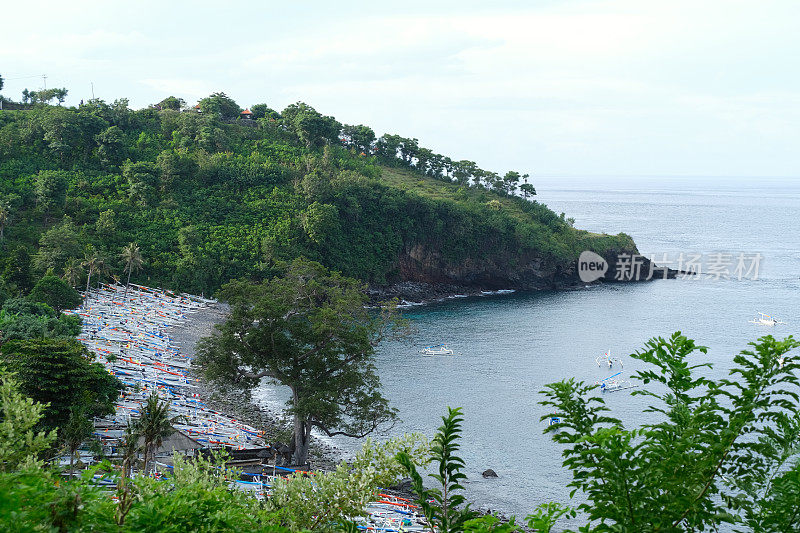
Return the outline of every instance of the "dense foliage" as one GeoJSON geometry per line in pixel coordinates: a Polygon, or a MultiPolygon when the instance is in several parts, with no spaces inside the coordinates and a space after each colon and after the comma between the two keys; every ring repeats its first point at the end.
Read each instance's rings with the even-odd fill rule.
{"type": "Polygon", "coordinates": [[[46,275],[36,283],[29,296],[30,300],[47,304],[57,312],[67,309],[75,309],[82,303],[82,299],[79,293],[64,280],[54,275],[46,275]]]}
{"type": "Polygon", "coordinates": [[[114,413],[115,403],[123,384],[114,376],[108,373],[103,366],[94,361],[94,356],[81,343],[74,339],[32,338],[34,339],[6,341],[0,348],[0,362],[9,370],[15,372],[21,391],[33,399],[46,405],[42,419],[42,425],[47,428],[56,428],[64,425],[70,417],[70,411],[77,408],[83,409],[87,418],[114,413]]]}
{"type": "Polygon", "coordinates": [[[46,304],[22,298],[12,298],[5,300],[0,311],[0,342],[11,340],[22,340],[36,338],[71,338],[77,336],[80,332],[80,319],[75,316],[60,314],[46,304]]]}
{"type": "Polygon", "coordinates": [[[13,295],[25,294],[48,269],[74,286],[116,277],[198,293],[211,293],[230,280],[244,277],[259,280],[272,276],[273,260],[304,256],[372,284],[399,279],[399,256],[418,244],[441,253],[446,264],[497,257],[509,262],[524,254],[536,254],[546,260],[573,259],[581,250],[633,246],[628,236],[597,236],[571,229],[569,222],[538,203],[514,195],[535,193],[518,171],[501,176],[483,171],[468,161],[455,162],[417,146],[415,140],[386,134],[378,139],[369,127],[344,125],[300,102],[279,113],[262,104],[252,106],[252,119],[238,118],[240,107],[223,93],[215,93],[193,107],[172,96],[147,109],[131,110],[124,98],[110,103],[95,99],[71,108],[38,103],[19,110],[0,112],[0,272],[3,290],[13,295]],[[133,243],[140,251],[143,263],[130,270],[121,252],[133,243]]]}
{"type": "MultiPolygon", "coordinates": [[[[653,400],[654,423],[631,430],[610,415],[593,388],[569,379],[546,387],[544,405],[555,410],[561,422],[548,427],[555,441],[564,445],[565,466],[573,472],[572,486],[586,495],[579,518],[571,508],[552,502],[541,503],[525,520],[529,529],[549,533],[560,516],[588,520],[578,532],[668,532],[717,531],[726,524],[737,532],[786,532],[800,529],[799,384],[796,374],[800,367],[793,352],[800,344],[790,337],[781,341],[767,335],[736,356],[729,377],[714,381],[702,375],[707,363],[690,360],[706,350],[677,332],[670,339],[654,338],[633,356],[651,366],[636,377],[652,388],[639,391],[653,400]]],[[[233,531],[336,530],[355,531],[355,524],[345,522],[359,515],[367,501],[376,496],[376,486],[395,480],[402,468],[412,476],[412,485],[430,525],[452,533],[520,533],[516,520],[502,521],[493,516],[475,517],[462,497],[463,461],[457,454],[462,420],[459,409],[450,410],[430,445],[415,436],[379,445],[368,442],[350,465],[341,464],[335,471],[310,477],[300,473],[274,483],[272,497],[262,503],[229,487],[238,474],[218,462],[175,460],[175,471],[164,481],[141,476],[120,484],[115,500],[95,485],[93,474],[121,483],[126,473],[106,463],[86,472],[80,480],[57,482],[59,471],[37,462],[37,454],[46,449],[55,436],[35,429],[45,407],[24,397],[13,377],[2,375],[0,385],[0,530],[173,531],[233,531]],[[418,469],[432,462],[434,485],[424,486],[418,469]]]]}
{"type": "MultiPolygon", "coordinates": [[[[66,479],[58,468],[45,465],[36,458],[54,439],[54,433],[35,432],[44,406],[24,397],[12,377],[4,375],[0,377],[0,531],[223,532],[231,531],[280,532],[311,530],[331,531],[340,529],[339,524],[364,513],[364,505],[377,497],[379,483],[394,482],[401,466],[393,458],[400,450],[423,466],[427,452],[427,441],[418,435],[394,439],[382,444],[367,442],[350,465],[342,464],[335,470],[310,477],[303,472],[274,483],[272,497],[264,502],[231,487],[231,483],[240,478],[240,472],[225,466],[225,456],[217,454],[210,461],[200,457],[189,461],[176,454],[173,469],[165,480],[140,475],[130,480],[128,469],[105,462],[85,471],[79,478],[66,479]],[[116,483],[116,493],[109,493],[98,481],[116,483]]],[[[134,443],[138,438],[138,430],[132,434],[134,443]]]]}
{"type": "Polygon", "coordinates": [[[635,391],[654,400],[648,411],[654,414],[654,423],[628,430],[619,419],[609,416],[602,400],[592,394],[594,387],[572,380],[551,384],[546,388],[543,404],[553,409],[561,421],[548,427],[554,441],[566,445],[564,465],[573,472],[572,487],[585,493],[587,501],[578,507],[586,513],[591,523],[580,531],[675,532],[717,530],[725,523],[735,524],[736,531],[783,532],[800,530],[800,446],[800,382],[796,374],[800,367],[797,357],[786,354],[800,345],[792,336],[780,341],[766,335],[733,358],[734,366],[727,378],[712,382],[699,371],[711,365],[693,359],[707,350],[676,332],[671,338],[653,338],[633,357],[654,367],[638,373],[635,378],[652,388],[635,391]]]}

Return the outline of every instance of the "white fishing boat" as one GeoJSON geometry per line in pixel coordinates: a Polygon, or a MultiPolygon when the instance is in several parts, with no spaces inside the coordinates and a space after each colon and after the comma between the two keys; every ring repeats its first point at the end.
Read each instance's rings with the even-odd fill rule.
{"type": "Polygon", "coordinates": [[[423,356],[452,356],[456,354],[452,349],[448,348],[447,344],[440,344],[426,347],[419,351],[423,356]]]}
{"type": "Polygon", "coordinates": [[[619,368],[623,368],[624,365],[620,359],[615,357],[612,357],[610,348],[608,351],[601,355],[596,358],[597,365],[601,367],[605,366],[612,370],[614,363],[618,364],[619,368]]]}
{"type": "Polygon", "coordinates": [[[762,313],[758,313],[758,316],[753,319],[748,322],[750,322],[757,325],[772,326],[785,323],[770,315],[762,313]]]}
{"type": "Polygon", "coordinates": [[[638,385],[634,384],[628,380],[622,379],[619,380],[615,379],[604,382],[600,384],[600,389],[602,393],[610,392],[614,392],[628,389],[637,387],[638,385]]]}
{"type": "Polygon", "coordinates": [[[633,383],[629,380],[616,377],[623,373],[619,372],[595,383],[600,386],[599,387],[601,393],[612,392],[638,387],[638,385],[633,383]]]}

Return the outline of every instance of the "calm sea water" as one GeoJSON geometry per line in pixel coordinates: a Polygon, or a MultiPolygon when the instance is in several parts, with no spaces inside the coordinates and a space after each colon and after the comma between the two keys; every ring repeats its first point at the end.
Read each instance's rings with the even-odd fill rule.
{"type": "MultiPolygon", "coordinates": [[[[405,313],[417,329],[413,339],[383,345],[378,355],[378,367],[387,395],[400,412],[401,421],[391,433],[419,431],[431,436],[448,406],[464,408],[462,455],[468,464],[468,496],[482,506],[523,517],[540,502],[552,500],[568,503],[570,473],[561,466],[561,448],[544,435],[540,392],[546,383],[572,377],[592,383],[612,373],[598,368],[594,358],[609,349],[623,359],[625,377],[643,367],[627,356],[652,337],[680,331],[710,348],[707,356],[697,357],[715,364],[712,374],[720,376],[729,368],[732,356],[763,333],[800,336],[800,231],[800,180],[671,179],[562,179],[537,179],[538,200],[576,220],[575,226],[592,231],[631,234],[643,254],[714,253],[761,253],[758,280],[677,279],[625,285],[609,284],[570,292],[539,292],[457,299],[410,309],[405,313]],[[450,358],[419,356],[419,348],[444,341],[462,355],[450,358]],[[748,323],[758,311],[776,315],[788,324],[769,328],[748,323]],[[487,468],[495,469],[500,478],[484,479],[480,473],[487,468]]],[[[604,396],[613,414],[632,427],[649,421],[643,400],[624,391],[604,396]]],[[[354,443],[341,441],[337,444],[352,449],[354,443]]]]}

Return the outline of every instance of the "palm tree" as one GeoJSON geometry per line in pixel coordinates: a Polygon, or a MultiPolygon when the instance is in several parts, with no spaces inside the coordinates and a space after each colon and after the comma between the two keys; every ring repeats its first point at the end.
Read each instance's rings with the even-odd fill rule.
{"type": "Polygon", "coordinates": [[[3,200],[4,201],[0,201],[0,241],[4,241],[4,230],[6,226],[10,223],[11,219],[10,210],[10,206],[7,201],[3,200]]]}
{"type": "Polygon", "coordinates": [[[144,458],[143,470],[147,475],[151,459],[155,460],[155,452],[162,444],[164,439],[171,435],[175,430],[172,425],[182,420],[182,416],[169,418],[169,402],[161,402],[157,394],[153,392],[147,399],[140,417],[135,424],[136,433],[143,440],[144,458]]]}
{"type": "Polygon", "coordinates": [[[123,248],[121,255],[121,257],[125,264],[125,268],[127,271],[127,278],[125,294],[126,299],[129,286],[131,274],[133,270],[137,271],[141,269],[143,264],[143,260],[139,246],[132,242],[123,248]]]}
{"type": "Polygon", "coordinates": [[[122,526],[134,500],[133,496],[133,492],[128,481],[131,472],[131,468],[138,449],[138,443],[139,437],[136,422],[128,421],[122,440],[121,453],[123,458],[121,474],[118,480],[117,491],[118,503],[115,518],[117,525],[122,526]]]}
{"type": "Polygon", "coordinates": [[[64,272],[61,279],[65,279],[72,287],[76,287],[79,281],[85,272],[80,261],[74,258],[70,258],[66,263],[64,268],[64,272]]]}
{"type": "Polygon", "coordinates": [[[70,457],[69,475],[71,480],[74,471],[74,459],[78,449],[87,437],[91,434],[93,427],[92,420],[87,416],[85,407],[79,406],[77,407],[73,406],[70,410],[70,414],[66,424],[62,428],[62,437],[65,448],[69,451],[70,457]]]}
{"type": "Polygon", "coordinates": [[[99,252],[92,248],[86,252],[82,266],[88,267],[88,273],[86,290],[87,296],[89,291],[91,278],[94,273],[100,273],[107,272],[107,268],[105,263],[105,259],[99,252]]]}

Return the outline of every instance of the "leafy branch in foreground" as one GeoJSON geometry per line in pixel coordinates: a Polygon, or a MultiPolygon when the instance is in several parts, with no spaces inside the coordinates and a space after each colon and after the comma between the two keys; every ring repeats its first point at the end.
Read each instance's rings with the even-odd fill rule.
{"type": "Polygon", "coordinates": [[[318,472],[311,476],[302,471],[274,481],[269,502],[270,507],[283,524],[295,531],[329,529],[336,525],[348,532],[355,526],[351,520],[358,516],[365,516],[365,509],[369,502],[375,500],[379,491],[378,487],[396,483],[404,470],[395,457],[400,451],[416,465],[423,466],[427,463],[429,443],[422,435],[413,434],[390,439],[380,443],[367,439],[351,464],[341,463],[332,472],[318,472]]]}
{"type": "Polygon", "coordinates": [[[56,437],[56,431],[44,432],[35,430],[46,406],[24,396],[19,390],[18,384],[11,375],[0,370],[0,472],[7,471],[12,471],[19,466],[36,460],[36,455],[50,447],[56,437]]]}
{"type": "Polygon", "coordinates": [[[402,452],[397,454],[397,461],[405,467],[412,480],[412,487],[417,496],[416,502],[422,510],[432,532],[450,533],[464,530],[464,522],[477,517],[477,513],[469,508],[469,504],[462,508],[466,498],[461,493],[464,489],[460,482],[467,477],[461,471],[464,467],[464,461],[456,455],[459,448],[462,418],[460,408],[448,408],[448,415],[442,418],[443,422],[433,440],[431,448],[431,458],[434,463],[438,463],[438,472],[430,475],[442,487],[428,489],[424,487],[422,478],[408,453],[402,452]]]}
{"type": "Polygon", "coordinates": [[[667,339],[653,338],[633,357],[656,367],[633,376],[645,384],[654,383],[654,389],[633,392],[655,400],[646,411],[654,414],[656,422],[628,431],[618,419],[607,416],[603,400],[591,394],[594,388],[571,379],[547,385],[541,404],[553,409],[562,421],[547,428],[556,442],[566,445],[563,464],[574,473],[570,486],[585,493],[588,501],[578,506],[591,520],[582,531],[694,531],[718,528],[723,522],[744,524],[752,531],[788,531],[800,528],[800,514],[786,510],[800,509],[796,442],[800,429],[797,417],[800,384],[795,374],[800,365],[786,354],[800,344],[791,337],[780,341],[766,335],[733,358],[734,366],[727,378],[715,381],[695,374],[709,363],[693,364],[689,357],[707,351],[678,332],[667,339]]]}

